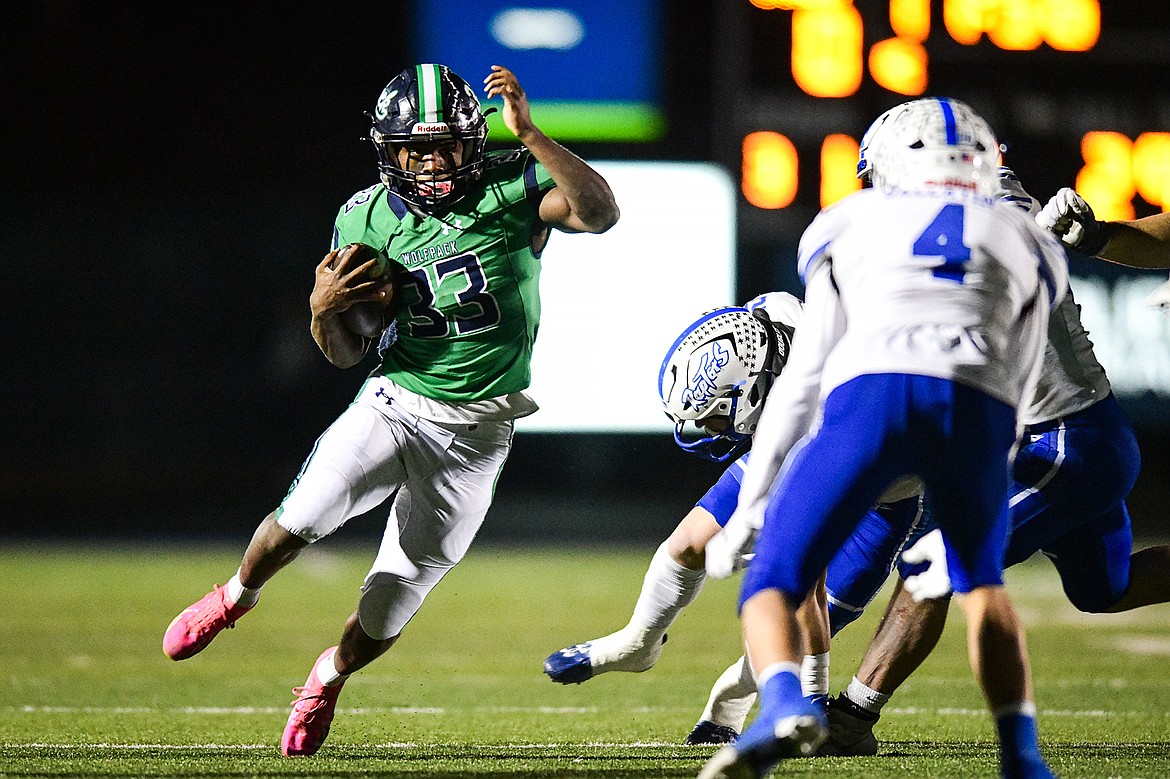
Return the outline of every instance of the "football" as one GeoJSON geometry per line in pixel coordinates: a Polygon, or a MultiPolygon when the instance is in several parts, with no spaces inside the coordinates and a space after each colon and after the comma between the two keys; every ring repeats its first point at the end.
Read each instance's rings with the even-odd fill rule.
{"type": "MultiPolygon", "coordinates": [[[[340,315],[341,321],[348,330],[366,338],[378,339],[392,316],[393,303],[388,307],[377,301],[356,303],[340,315]]],[[[393,273],[391,261],[381,252],[374,247],[363,243],[354,243],[349,266],[355,268],[375,258],[379,261],[372,267],[367,276],[368,280],[376,280],[393,273]]]]}

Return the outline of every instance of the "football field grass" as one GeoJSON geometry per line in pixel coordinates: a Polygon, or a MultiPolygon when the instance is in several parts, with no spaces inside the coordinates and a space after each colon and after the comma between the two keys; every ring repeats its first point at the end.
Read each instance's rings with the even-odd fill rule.
{"type": "MultiPolygon", "coordinates": [[[[235,571],[241,547],[27,545],[0,547],[0,776],[73,777],[693,777],[714,748],[680,746],[702,709],[712,682],[741,652],[733,606],[738,581],[712,583],[674,626],[660,663],[646,674],[608,674],[578,686],[555,686],[540,672],[543,658],[555,649],[615,630],[625,623],[653,549],[516,548],[474,547],[466,560],[441,583],[394,650],[347,682],[328,742],[314,758],[286,760],[277,751],[289,704],[320,651],[335,642],[375,550],[324,543],[312,548],[269,584],[258,607],[197,657],[176,664],[161,654],[161,635],[174,614],[235,571]]],[[[1114,616],[1083,616],[1067,604],[1051,565],[1041,559],[1009,571],[1009,587],[1027,624],[1044,754],[1061,777],[1170,778],[1170,607],[1156,607],[1114,616]]],[[[877,729],[883,744],[878,757],[792,760],[778,766],[777,777],[996,777],[995,733],[968,668],[961,616],[954,607],[939,649],[889,704],[877,729]]],[[[876,623],[885,595],[834,642],[831,673],[834,694],[846,684],[876,623]]]]}

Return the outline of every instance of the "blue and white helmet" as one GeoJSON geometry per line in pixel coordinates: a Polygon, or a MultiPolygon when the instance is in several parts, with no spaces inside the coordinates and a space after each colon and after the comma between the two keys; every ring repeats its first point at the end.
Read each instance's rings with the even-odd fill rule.
{"type": "Polygon", "coordinates": [[[873,144],[875,139],[880,131],[892,117],[917,101],[913,101],[909,103],[903,103],[886,110],[873,121],[864,133],[859,144],[859,156],[856,174],[856,178],[867,182],[871,182],[872,166],[870,155],[870,148],[873,144]]]}
{"type": "Polygon", "coordinates": [[[724,307],[708,311],[683,331],[668,350],[659,374],[659,392],[666,414],[675,424],[675,440],[684,449],[716,462],[723,462],[738,456],[748,449],[773,378],[783,368],[791,342],[791,328],[774,326],[762,308],[751,311],[743,307],[724,307]],[[683,435],[687,422],[694,422],[698,429],[698,437],[683,435]],[[720,421],[718,430],[709,429],[708,424],[720,421]]]}
{"type": "Polygon", "coordinates": [[[997,187],[997,171],[999,160],[999,143],[987,122],[965,103],[951,98],[939,97],[910,101],[887,111],[867,132],[859,157],[858,177],[869,177],[874,186],[885,191],[918,191],[942,188],[973,191],[991,198],[997,187]]]}

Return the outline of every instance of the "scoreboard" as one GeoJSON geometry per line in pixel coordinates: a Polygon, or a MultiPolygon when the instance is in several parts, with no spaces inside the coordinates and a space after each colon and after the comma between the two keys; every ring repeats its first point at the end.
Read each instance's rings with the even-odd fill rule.
{"type": "MultiPolygon", "coordinates": [[[[1170,10],[1157,3],[1101,3],[1097,0],[896,0],[854,3],[847,0],[743,0],[752,55],[746,64],[747,102],[803,104],[803,109],[777,121],[758,116],[741,129],[742,195],[751,206],[762,209],[782,209],[800,200],[825,206],[858,187],[852,176],[857,140],[865,125],[853,111],[835,110],[830,104],[845,101],[868,108],[863,115],[871,118],[893,104],[921,95],[942,94],[966,100],[985,116],[1008,147],[1006,163],[1028,169],[1035,160],[1056,167],[1062,183],[1076,186],[1103,219],[1122,219],[1170,207],[1170,122],[1166,82],[1161,77],[1170,53],[1170,10]],[[1016,147],[1048,146],[1039,160],[1017,159],[1016,147]],[[820,137],[810,137],[808,131],[820,124],[820,137]],[[813,173],[808,182],[800,181],[806,169],[813,173]]],[[[1050,179],[1024,176],[1026,185],[1038,180],[1048,187],[1050,179]]]]}
{"type": "MultiPolygon", "coordinates": [[[[891,106],[919,96],[944,95],[966,101],[988,120],[1004,148],[1004,162],[1016,170],[1027,190],[1043,203],[1062,186],[1075,186],[1102,219],[1128,219],[1170,209],[1170,79],[1170,6],[1163,3],[1079,0],[738,0],[728,5],[713,50],[724,55],[722,82],[735,85],[735,93],[724,98],[712,148],[725,150],[721,161],[739,175],[739,267],[746,294],[762,288],[800,290],[791,266],[797,238],[819,209],[860,188],[855,173],[858,140],[871,120],[891,106]]],[[[1130,271],[1098,261],[1073,258],[1072,285],[1098,355],[1131,414],[1148,425],[1170,426],[1170,318],[1144,308],[1143,298],[1166,279],[1165,273],[1130,271]]]]}

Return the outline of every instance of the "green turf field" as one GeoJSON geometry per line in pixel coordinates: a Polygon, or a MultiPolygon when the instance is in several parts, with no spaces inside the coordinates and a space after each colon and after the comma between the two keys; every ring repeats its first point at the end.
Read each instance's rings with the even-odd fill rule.
{"type": "MultiPolygon", "coordinates": [[[[259,607],[198,657],[176,664],[161,654],[161,634],[174,614],[235,571],[239,548],[0,546],[0,690],[0,776],[471,777],[693,777],[713,748],[679,746],[701,711],[711,682],[740,652],[732,605],[738,582],[713,582],[674,627],[661,662],[648,674],[609,674],[579,686],[555,686],[541,674],[542,659],[553,650],[624,625],[652,550],[510,550],[479,546],[440,586],[394,650],[348,682],[328,743],[313,759],[282,759],[277,748],[291,699],[320,651],[335,641],[373,554],[326,542],[311,549],[270,584],[259,607]]],[[[1081,616],[1067,604],[1051,566],[1040,560],[1009,572],[1009,584],[1028,625],[1044,752],[1060,777],[1168,777],[1170,769],[1170,608],[1158,607],[1119,616],[1081,616]]],[[[775,771],[780,777],[995,777],[994,732],[966,664],[961,615],[954,613],[939,650],[889,705],[878,730],[883,749],[877,758],[790,760],[775,771]]],[[[837,638],[833,653],[833,692],[845,685],[878,616],[875,609],[837,638]]]]}

